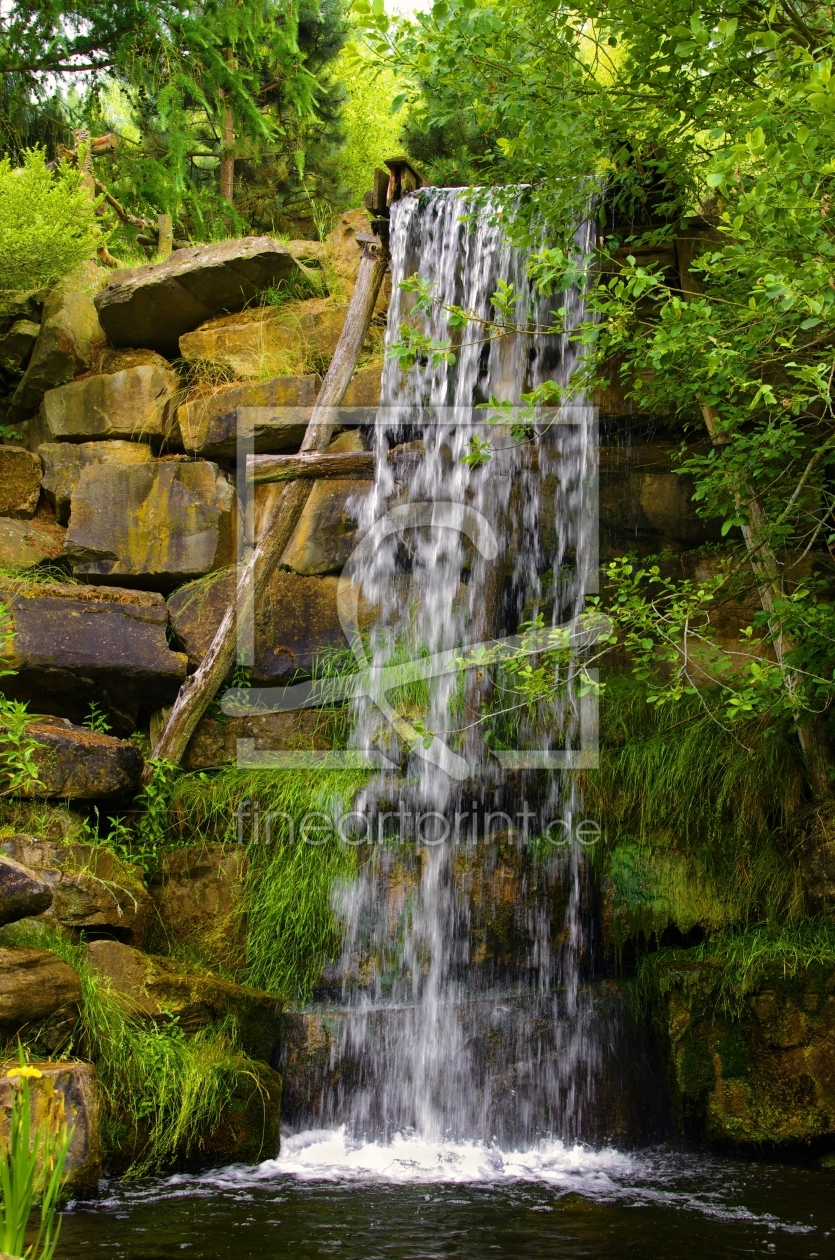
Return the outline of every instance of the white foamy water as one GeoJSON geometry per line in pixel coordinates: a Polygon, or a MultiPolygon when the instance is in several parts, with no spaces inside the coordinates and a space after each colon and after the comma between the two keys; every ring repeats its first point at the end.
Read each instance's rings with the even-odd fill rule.
{"type": "Polygon", "coordinates": [[[556,1187],[603,1191],[614,1188],[615,1180],[627,1177],[636,1170],[633,1158],[614,1149],[593,1150],[578,1144],[568,1146],[559,1140],[543,1142],[526,1151],[506,1150],[477,1141],[449,1142],[429,1140],[418,1135],[397,1134],[390,1143],[352,1140],[344,1126],[334,1130],[310,1130],[284,1138],[280,1157],[260,1164],[254,1174],[259,1178],[285,1174],[307,1180],[368,1180],[393,1183],[496,1183],[519,1181],[543,1182],[556,1187]]]}

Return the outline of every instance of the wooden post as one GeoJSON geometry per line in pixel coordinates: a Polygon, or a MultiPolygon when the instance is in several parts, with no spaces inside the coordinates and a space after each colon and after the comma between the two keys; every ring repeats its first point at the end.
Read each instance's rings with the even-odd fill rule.
{"type": "Polygon", "coordinates": [[[172,216],[168,214],[158,214],[158,248],[157,253],[160,258],[166,258],[170,256],[173,248],[173,227],[172,216]]]}
{"type": "MultiPolygon", "coordinates": [[[[295,529],[312,489],[312,479],[300,478],[287,483],[249,560],[240,571],[235,595],[198,670],[183,684],[151,756],[179,764],[198,722],[227,677],[235,661],[237,617],[248,624],[295,529]]],[[[347,389],[368,329],[388,263],[387,253],[379,242],[364,242],[356,284],[340,337],[308,424],[300,455],[325,452],[337,420],[337,409],[347,389]]]]}

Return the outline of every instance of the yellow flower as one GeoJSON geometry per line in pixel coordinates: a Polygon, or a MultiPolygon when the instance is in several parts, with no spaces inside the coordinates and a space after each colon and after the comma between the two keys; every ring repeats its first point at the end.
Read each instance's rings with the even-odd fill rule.
{"type": "Polygon", "coordinates": [[[5,1075],[10,1079],[14,1078],[33,1079],[41,1078],[43,1073],[36,1068],[31,1066],[24,1066],[9,1070],[5,1075]]]}

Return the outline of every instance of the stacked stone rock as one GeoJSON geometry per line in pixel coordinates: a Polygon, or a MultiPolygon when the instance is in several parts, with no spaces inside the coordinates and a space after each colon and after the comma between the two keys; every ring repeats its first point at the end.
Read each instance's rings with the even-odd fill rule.
{"type": "MultiPolygon", "coordinates": [[[[238,408],[259,407],[252,444],[257,453],[297,450],[321,376],[286,370],[302,357],[321,370],[336,346],[360,257],[353,235],[370,227],[364,213],[345,215],[330,245],[251,238],[176,252],[165,263],[114,273],[88,263],[49,292],[26,295],[0,312],[0,368],[24,372],[7,412],[0,466],[0,595],[9,611],[2,692],[29,705],[39,780],[29,795],[98,805],[113,814],[130,805],[140,783],[144,760],[130,734],[145,730],[199,663],[232,593],[240,512],[236,490],[238,408]],[[292,317],[261,302],[266,289],[323,260],[340,295],[292,304],[292,317]],[[200,397],[187,390],[187,372],[197,362],[210,365],[220,382],[200,397]],[[82,725],[95,703],[114,733],[100,734],[82,725]],[[57,580],[33,581],[44,564],[59,569],[57,580]]],[[[172,942],[187,940],[234,971],[244,956],[239,922],[232,912],[245,868],[215,845],[181,852],[167,862],[159,883],[148,890],[141,870],[74,835],[71,813],[63,841],[6,833],[0,843],[0,926],[31,918],[88,943],[88,957],[137,1019],[178,1019],[191,1032],[235,1012],[257,1081],[257,1124],[242,1103],[238,1121],[204,1143],[202,1162],[261,1156],[277,1150],[280,1082],[274,1068],[281,1007],[267,995],[183,968],[164,956],[172,942]]],[[[342,639],[335,606],[336,576],[349,553],[355,528],[345,503],[362,485],[329,481],[317,486],[258,624],[255,681],[272,682],[309,667],[316,652],[342,639]]],[[[2,944],[0,948],[0,1051],[20,1037],[49,1059],[62,1052],[78,1016],[81,988],[77,972],[48,950],[2,944]]],[[[38,1091],[61,1090],[77,1127],[70,1163],[75,1193],[95,1185],[101,1166],[94,1070],[90,1064],[52,1062],[38,1091]]],[[[344,404],[346,426],[333,449],[363,449],[356,424],[379,397],[379,366],[357,374],[344,404]]],[[[219,765],[234,755],[233,734],[207,719],[186,764],[219,765]]],[[[280,713],[241,733],[279,747],[322,738],[280,713]]],[[[0,1143],[12,1100],[0,1055],[0,1143]]],[[[274,487],[259,488],[256,513],[267,511],[274,487]]]]}

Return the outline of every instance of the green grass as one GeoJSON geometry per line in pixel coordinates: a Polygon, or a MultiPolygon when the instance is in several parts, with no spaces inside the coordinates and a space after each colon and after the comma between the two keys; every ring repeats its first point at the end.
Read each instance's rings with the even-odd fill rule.
{"type": "Polygon", "coordinates": [[[665,949],[644,956],[640,963],[634,984],[637,996],[644,1004],[656,993],[664,994],[684,980],[712,998],[716,1005],[738,1017],[742,1012],[746,998],[766,981],[790,982],[795,979],[805,986],[811,970],[831,973],[835,966],[835,926],[820,920],[809,919],[794,925],[757,924],[740,930],[726,930],[690,949],[665,949]]]}
{"type": "MultiPolygon", "coordinates": [[[[243,841],[250,861],[239,911],[247,923],[246,982],[296,1001],[307,1001],[325,962],[339,954],[339,934],[330,905],[334,882],[354,879],[357,871],[356,851],[339,840],[332,828],[325,827],[324,843],[307,843],[300,833],[305,817],[319,812],[329,820],[350,807],[350,802],[369,777],[365,771],[264,771],[229,768],[213,774],[182,775],[170,786],[168,843],[194,843],[203,840],[232,844],[243,841]]],[[[310,840],[319,839],[310,829],[310,840]]]]}
{"type": "Polygon", "coordinates": [[[169,1166],[199,1150],[203,1138],[217,1125],[223,1107],[230,1101],[242,1076],[251,1076],[251,1065],[240,1049],[236,1028],[231,1021],[187,1037],[174,1020],[164,1025],[146,1025],[128,1015],[109,985],[89,965],[84,944],[76,944],[58,931],[21,923],[3,929],[4,942],[49,949],[78,971],[82,987],[81,1016],[70,1044],[62,1050],[64,1056],[76,1053],[95,1062],[101,1091],[105,1150],[130,1160],[126,1175],[140,1175],[169,1166]]]}
{"type": "Polygon", "coordinates": [[[802,818],[807,804],[803,766],[798,743],[787,726],[760,722],[737,723],[729,730],[704,710],[698,697],[687,697],[674,706],[648,706],[644,687],[626,676],[608,682],[601,700],[601,767],[578,776],[586,815],[600,820],[606,839],[600,857],[620,899],[641,914],[653,903],[685,932],[697,922],[715,930],[732,921],[797,920],[804,910],[798,873],[786,839],[802,818]]]}

